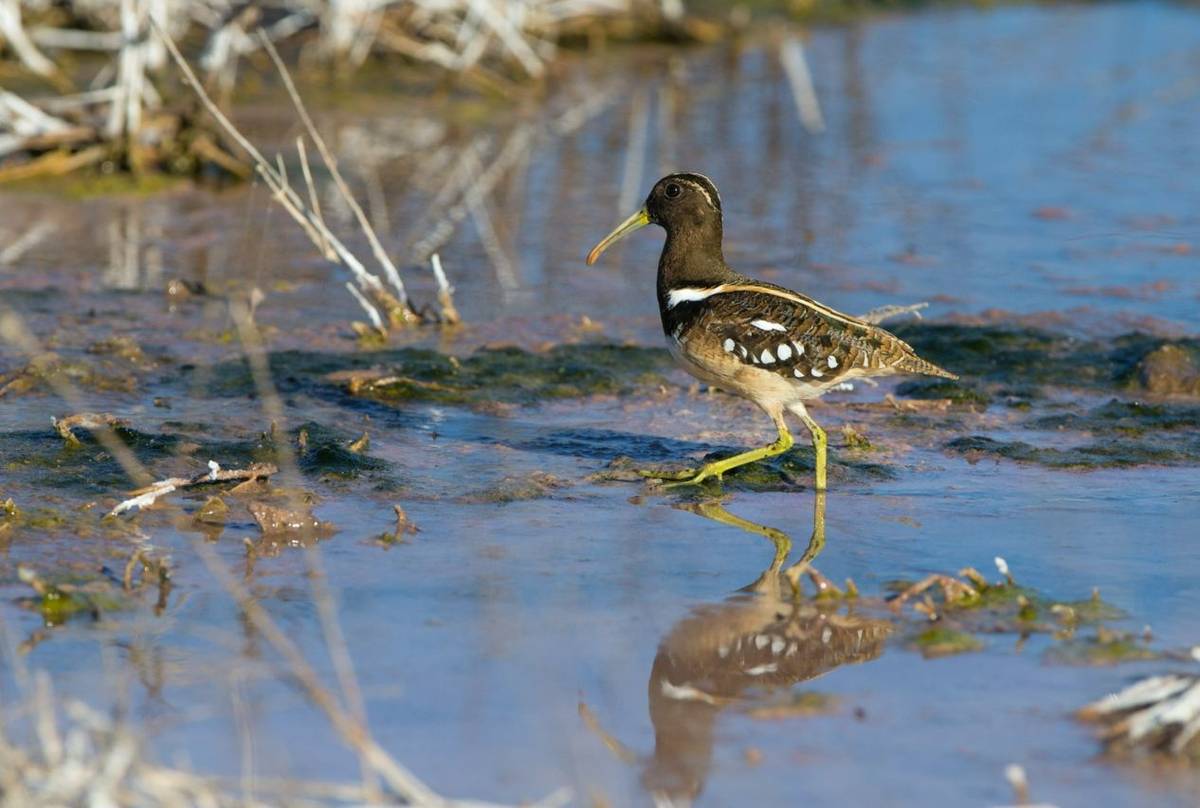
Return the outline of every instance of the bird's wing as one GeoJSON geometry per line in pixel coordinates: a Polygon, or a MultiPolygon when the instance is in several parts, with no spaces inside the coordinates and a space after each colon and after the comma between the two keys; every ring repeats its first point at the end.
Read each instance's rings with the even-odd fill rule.
{"type": "Polygon", "coordinates": [[[951,375],[918,357],[907,343],[883,329],[837,311],[790,290],[758,282],[726,283],[703,291],[707,294],[677,294],[671,311],[690,320],[692,327],[700,329],[724,351],[747,364],[807,382],[823,385],[835,383],[839,378],[907,372],[951,375]]]}

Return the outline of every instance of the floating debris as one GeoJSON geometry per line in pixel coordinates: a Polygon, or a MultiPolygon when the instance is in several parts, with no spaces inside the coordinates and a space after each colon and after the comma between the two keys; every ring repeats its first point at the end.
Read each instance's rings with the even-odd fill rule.
{"type": "Polygon", "coordinates": [[[264,480],[277,473],[278,469],[275,465],[267,463],[257,463],[245,469],[222,469],[215,461],[209,461],[209,471],[191,478],[169,478],[158,481],[146,487],[133,492],[134,496],[117,504],[107,515],[111,518],[134,509],[142,510],[151,506],[161,497],[180,489],[231,481],[250,482],[264,480]]]}
{"type": "Polygon", "coordinates": [[[395,528],[393,532],[380,534],[375,541],[380,545],[386,547],[407,543],[407,536],[414,535],[420,531],[419,527],[412,523],[403,508],[399,505],[393,505],[396,518],[395,528]]]}
{"type": "Polygon", "coordinates": [[[1082,708],[1077,715],[1082,720],[1102,725],[1101,737],[1107,752],[1118,756],[1147,755],[1186,759],[1193,763],[1200,763],[1200,676],[1193,674],[1167,674],[1148,677],[1082,708]]]}
{"type": "Polygon", "coordinates": [[[106,413],[80,413],[60,419],[52,417],[52,423],[57,433],[71,446],[81,446],[81,442],[72,430],[78,428],[90,431],[128,426],[128,421],[106,413]]]}

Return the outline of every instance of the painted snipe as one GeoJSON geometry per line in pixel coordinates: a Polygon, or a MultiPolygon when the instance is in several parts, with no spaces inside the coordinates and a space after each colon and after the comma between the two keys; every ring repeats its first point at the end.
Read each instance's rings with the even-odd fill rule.
{"type": "Polygon", "coordinates": [[[658,264],[657,293],[663,329],[672,353],[689,373],[701,380],[754,402],[772,418],[779,437],[767,446],[708,463],[701,468],[672,473],[642,472],[647,476],[691,485],[723,474],[731,469],[786,452],[794,443],[783,416],[789,410],[803,421],[811,433],[816,457],[815,480],[817,490],[826,490],[826,434],[807,412],[804,402],[818,397],[835,385],[857,378],[912,373],[956,379],[953,374],[919,357],[907,343],[881,328],[828,307],[794,291],[738,274],[726,264],[722,251],[723,223],[720,197],[714,184],[703,175],[679,172],[658,180],[643,206],[595,246],[586,258],[592,265],[604,250],[631,232],[652,223],[665,228],[666,240],[658,264]]]}

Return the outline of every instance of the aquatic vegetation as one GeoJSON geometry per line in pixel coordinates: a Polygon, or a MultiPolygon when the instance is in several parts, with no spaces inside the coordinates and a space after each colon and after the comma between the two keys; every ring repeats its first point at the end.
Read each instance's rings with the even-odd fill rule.
{"type": "Polygon", "coordinates": [[[569,486],[569,482],[543,472],[534,472],[528,475],[520,477],[507,477],[486,488],[465,494],[460,498],[462,502],[475,503],[505,503],[552,497],[555,492],[569,486]]]}
{"type": "Polygon", "coordinates": [[[339,384],[352,396],[386,402],[432,401],[472,406],[485,406],[497,401],[530,405],[546,399],[574,398],[607,394],[627,394],[636,389],[661,384],[670,360],[665,351],[638,347],[598,344],[558,345],[545,352],[531,352],[517,348],[482,349],[463,359],[418,349],[378,352],[356,358],[355,364],[375,369],[329,375],[330,380],[339,384]]]}
{"type": "Polygon", "coordinates": [[[102,578],[82,580],[75,576],[58,580],[48,579],[29,566],[19,565],[17,569],[18,579],[34,591],[34,595],[17,599],[17,605],[40,614],[47,628],[57,627],[73,617],[88,617],[96,621],[107,612],[132,608],[134,604],[122,597],[110,582],[102,578]]]}
{"type": "Polygon", "coordinates": [[[1195,358],[1200,350],[1200,339],[1173,340],[1141,333],[1130,333],[1111,339],[1086,339],[1062,333],[1001,325],[912,324],[903,323],[892,329],[900,336],[947,367],[952,367],[966,380],[974,384],[985,383],[1012,384],[1015,380],[1026,386],[1058,387],[1115,391],[1129,387],[1154,393],[1143,385],[1141,368],[1144,362],[1167,351],[1169,356],[1195,358]]]}
{"type": "Polygon", "coordinates": [[[1128,662],[1160,659],[1164,654],[1149,647],[1148,641],[1133,632],[1115,630],[1102,625],[1096,627],[1095,633],[1087,637],[1072,636],[1047,651],[1047,660],[1063,664],[1084,665],[1113,665],[1128,662]]]}
{"type": "Polygon", "coordinates": [[[1002,441],[984,436],[968,436],[949,441],[946,445],[947,451],[962,455],[973,462],[989,456],[1065,469],[1115,468],[1151,464],[1171,465],[1194,463],[1200,455],[1200,439],[1175,441],[1163,436],[1153,436],[1151,441],[1137,441],[1113,439],[1071,448],[1041,447],[1022,441],[1002,441]]]}
{"type": "Polygon", "coordinates": [[[912,643],[924,657],[929,659],[976,651],[980,650],[984,647],[983,642],[974,635],[963,631],[936,625],[920,632],[912,639],[912,643]]]}

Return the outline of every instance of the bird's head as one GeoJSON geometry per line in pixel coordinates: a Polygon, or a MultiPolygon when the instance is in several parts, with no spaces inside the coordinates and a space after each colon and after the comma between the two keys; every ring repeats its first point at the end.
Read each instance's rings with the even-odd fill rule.
{"type": "Polygon", "coordinates": [[[720,196],[714,184],[705,176],[693,173],[676,173],[662,178],[655,184],[642,208],[629,217],[597,244],[587,256],[587,265],[592,265],[607,248],[627,235],[651,223],[660,225],[670,234],[689,232],[715,233],[719,241],[722,223],[722,214],[720,196]]]}

